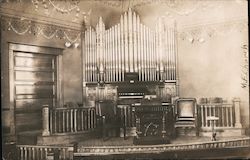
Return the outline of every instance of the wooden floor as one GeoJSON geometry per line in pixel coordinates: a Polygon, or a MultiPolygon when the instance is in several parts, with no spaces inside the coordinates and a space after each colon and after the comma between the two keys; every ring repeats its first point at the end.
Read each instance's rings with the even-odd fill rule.
{"type": "MultiPolygon", "coordinates": [[[[101,138],[97,138],[89,139],[84,141],[78,142],[78,147],[85,146],[85,147],[90,146],[133,146],[133,137],[127,137],[124,141],[124,138],[120,137],[111,137],[109,138],[110,139],[104,140],[101,138]]],[[[209,137],[204,137],[186,136],[180,136],[182,137],[178,137],[175,139],[171,140],[171,144],[184,144],[200,142],[211,142],[211,138],[209,137]]],[[[245,136],[238,137],[240,136],[236,137],[218,137],[217,140],[231,140],[241,138],[247,137],[245,136]]]]}

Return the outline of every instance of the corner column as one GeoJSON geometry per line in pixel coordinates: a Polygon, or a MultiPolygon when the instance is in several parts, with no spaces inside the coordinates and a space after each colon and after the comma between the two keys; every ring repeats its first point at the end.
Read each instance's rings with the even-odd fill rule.
{"type": "Polygon", "coordinates": [[[235,98],[234,97],[233,102],[235,109],[235,127],[238,128],[242,128],[241,122],[239,121],[241,121],[240,118],[240,98],[235,98]]]}

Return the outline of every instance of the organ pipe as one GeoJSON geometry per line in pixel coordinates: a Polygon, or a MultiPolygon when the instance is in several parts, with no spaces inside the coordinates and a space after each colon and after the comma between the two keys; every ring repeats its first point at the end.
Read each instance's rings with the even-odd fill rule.
{"type": "Polygon", "coordinates": [[[129,72],[129,58],[128,43],[128,22],[127,22],[128,20],[127,16],[127,12],[125,12],[124,19],[124,34],[125,38],[124,36],[125,44],[125,68],[126,72],[129,72]]]}
{"type": "Polygon", "coordinates": [[[176,30],[176,26],[165,25],[163,17],[159,18],[154,29],[151,29],[140,22],[140,17],[135,12],[130,9],[120,17],[120,22],[116,25],[106,30],[102,18],[100,18],[95,28],[89,27],[84,34],[85,42],[85,63],[85,78],[86,82],[95,82],[104,81],[109,82],[124,81],[125,74],[131,72],[138,73],[139,81],[164,81],[168,80],[175,81],[177,80],[177,49],[176,30]]]}
{"type": "Polygon", "coordinates": [[[121,41],[121,63],[122,77],[122,81],[124,80],[125,66],[125,58],[124,43],[125,45],[124,36],[124,19],[122,14],[120,21],[120,27],[121,41]]]}
{"type": "Polygon", "coordinates": [[[133,39],[132,35],[133,37],[133,32],[132,27],[133,29],[132,22],[132,14],[131,7],[128,12],[128,30],[129,46],[129,70],[130,72],[134,72],[133,63],[133,39]]]}

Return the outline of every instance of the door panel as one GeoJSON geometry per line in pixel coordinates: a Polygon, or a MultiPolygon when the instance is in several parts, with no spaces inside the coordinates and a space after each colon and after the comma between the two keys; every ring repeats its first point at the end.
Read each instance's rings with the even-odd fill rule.
{"type": "Polygon", "coordinates": [[[53,101],[50,97],[50,99],[24,99],[16,100],[16,110],[41,110],[43,105],[46,105],[53,106],[53,101]]]}
{"type": "Polygon", "coordinates": [[[18,67],[31,67],[44,68],[51,69],[52,67],[53,62],[51,61],[54,60],[50,57],[48,58],[28,57],[20,57],[16,56],[15,59],[15,66],[18,67]]]}
{"type": "Polygon", "coordinates": [[[47,94],[52,96],[53,94],[53,85],[17,85],[16,88],[16,94],[47,94]]]}
{"type": "Polygon", "coordinates": [[[16,80],[23,81],[21,80],[26,81],[53,81],[53,73],[49,72],[39,71],[21,71],[17,70],[19,71],[15,71],[16,80]]]}
{"type": "Polygon", "coordinates": [[[19,132],[23,131],[42,130],[42,105],[48,105],[52,107],[56,105],[56,66],[56,55],[34,53],[16,52],[14,50],[14,85],[15,111],[16,131],[19,132]]]}

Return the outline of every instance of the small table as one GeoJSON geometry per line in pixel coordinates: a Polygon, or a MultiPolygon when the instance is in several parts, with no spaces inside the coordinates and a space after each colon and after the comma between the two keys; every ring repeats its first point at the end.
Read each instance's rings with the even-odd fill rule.
{"type": "Polygon", "coordinates": [[[210,121],[212,132],[211,140],[214,141],[216,141],[216,132],[214,128],[214,125],[216,124],[214,124],[216,120],[219,120],[219,118],[215,116],[209,116],[205,118],[208,120],[206,121],[210,121]]]}

